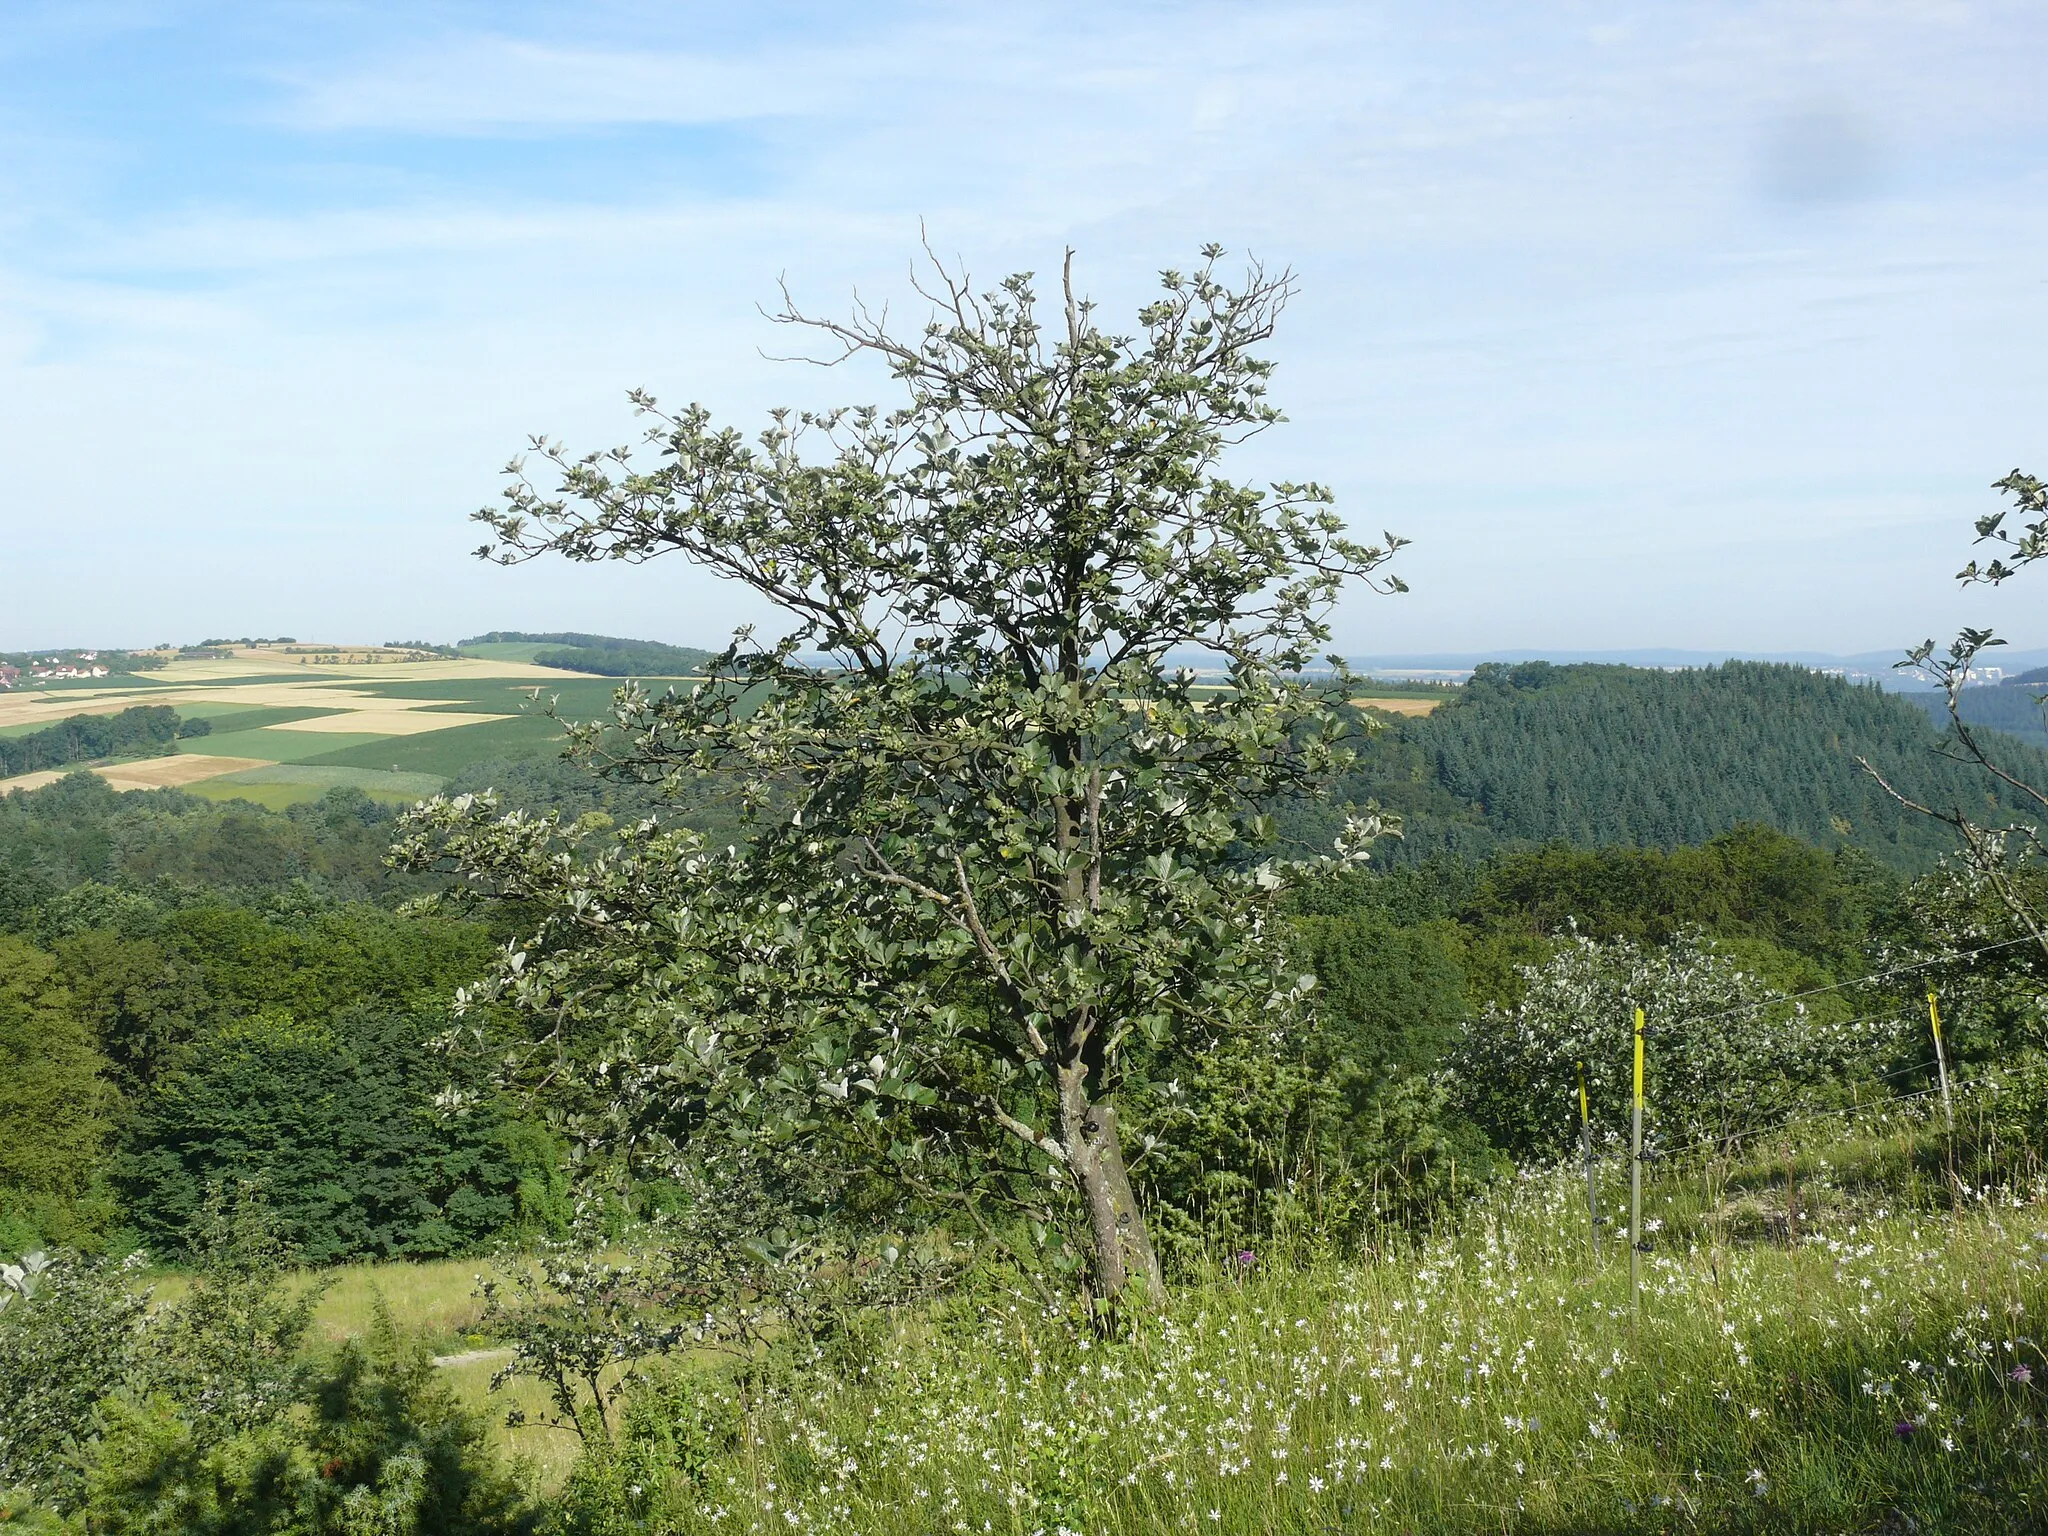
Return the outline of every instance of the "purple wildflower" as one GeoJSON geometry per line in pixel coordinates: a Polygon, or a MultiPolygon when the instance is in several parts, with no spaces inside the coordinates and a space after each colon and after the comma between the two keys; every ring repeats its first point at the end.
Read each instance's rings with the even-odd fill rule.
{"type": "Polygon", "coordinates": [[[1252,1250],[1246,1249],[1238,1252],[1235,1256],[1235,1262],[1242,1268],[1250,1268],[1256,1263],[1256,1255],[1252,1250]]]}
{"type": "Polygon", "coordinates": [[[1902,1440],[1909,1440],[1919,1430],[1919,1425],[1912,1420],[1902,1420],[1894,1425],[1894,1434],[1902,1440]]]}
{"type": "Polygon", "coordinates": [[[2032,1372],[2029,1366],[2023,1363],[2015,1366],[2009,1374],[2011,1380],[2024,1386],[2032,1381],[2032,1372]]]}

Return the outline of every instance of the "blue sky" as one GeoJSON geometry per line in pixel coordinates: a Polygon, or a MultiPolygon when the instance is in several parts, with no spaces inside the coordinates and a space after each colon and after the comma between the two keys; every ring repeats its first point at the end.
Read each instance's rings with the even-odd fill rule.
{"type": "Polygon", "coordinates": [[[768,363],[779,338],[757,313],[781,274],[814,310],[863,294],[904,303],[919,223],[978,275],[1054,267],[1064,246],[1112,314],[1209,238],[1298,270],[1302,291],[1275,346],[1287,425],[1245,453],[1244,475],[1326,480],[1357,526],[1405,533],[1409,597],[1348,601],[1336,629],[1353,654],[1521,647],[1872,650],[1987,619],[2030,646],[2048,643],[2040,585],[1960,596],[1949,581],[1997,474],[2048,464],[2048,111],[2031,72],[2048,51],[2048,9],[2035,4],[1026,4],[782,5],[6,2],[0,34],[0,410],[12,453],[0,500],[0,647],[244,634],[449,639],[484,628],[580,628],[711,643],[752,612],[678,563],[631,570],[482,566],[467,519],[531,430],[598,447],[634,434],[622,392],[637,384],[751,427],[768,406],[888,398],[886,380],[768,363]]]}

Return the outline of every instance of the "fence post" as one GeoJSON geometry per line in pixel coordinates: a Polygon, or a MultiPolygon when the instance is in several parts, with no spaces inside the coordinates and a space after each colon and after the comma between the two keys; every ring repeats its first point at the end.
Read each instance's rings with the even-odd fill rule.
{"type": "Polygon", "coordinates": [[[1937,994],[1931,989],[1928,994],[1928,1005],[1940,1086],[1948,1132],[1953,1135],[1953,1116],[1949,1077],[1938,1007],[1937,994]]]}
{"type": "Polygon", "coordinates": [[[1641,1184],[1644,1095],[1644,1042],[1645,1020],[1643,1008],[1637,1007],[1634,1014],[1633,1049],[1633,1095],[1630,1222],[1629,1227],[1631,1304],[1633,1313],[1639,1310],[1640,1293],[1641,1221],[1641,1184]]]}
{"type": "Polygon", "coordinates": [[[1600,1220],[1595,1173],[1589,1102],[1584,1061],[1578,1062],[1578,1093],[1582,1124],[1582,1153],[1588,1205],[1592,1255],[1597,1269],[1599,1255],[1599,1230],[1600,1220]]]}

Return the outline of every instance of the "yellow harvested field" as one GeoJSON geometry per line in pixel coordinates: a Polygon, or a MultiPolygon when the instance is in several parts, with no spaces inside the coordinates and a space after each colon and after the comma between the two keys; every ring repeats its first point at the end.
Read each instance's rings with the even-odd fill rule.
{"type": "Polygon", "coordinates": [[[92,770],[118,790],[126,790],[182,786],[226,774],[271,765],[269,760],[195,754],[182,754],[159,758],[117,763],[92,770]]]}
{"type": "Polygon", "coordinates": [[[64,773],[52,770],[44,770],[0,780],[0,796],[16,790],[27,791],[39,789],[62,778],[64,773]]]}
{"type": "Polygon", "coordinates": [[[1411,697],[1361,697],[1348,700],[1353,706],[1368,707],[1382,712],[1406,716],[1425,716],[1433,712],[1443,701],[1439,699],[1411,697]]]}
{"type": "Polygon", "coordinates": [[[0,695],[0,726],[47,722],[52,723],[74,715],[117,713],[133,704],[144,702],[140,695],[131,691],[109,695],[97,690],[80,689],[51,693],[8,692],[0,695]]]}
{"type": "MultiPolygon", "coordinates": [[[[270,760],[194,754],[183,754],[158,758],[119,762],[91,769],[120,792],[167,787],[180,787],[230,773],[273,765],[270,760]]],[[[0,795],[16,790],[34,790],[59,780],[65,773],[55,770],[46,770],[0,780],[0,795]]]]}
{"type": "MultiPolygon", "coordinates": [[[[506,715],[452,711],[428,712],[423,708],[402,707],[402,701],[379,700],[374,708],[349,709],[344,712],[277,724],[266,729],[302,733],[365,734],[387,736],[417,735],[433,731],[512,718],[506,715]]],[[[434,701],[416,701],[422,705],[434,701]]]]}

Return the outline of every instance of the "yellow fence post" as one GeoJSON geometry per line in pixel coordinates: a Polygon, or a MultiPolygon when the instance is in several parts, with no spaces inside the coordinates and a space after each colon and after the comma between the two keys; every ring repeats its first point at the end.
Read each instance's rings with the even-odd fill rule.
{"type": "Polygon", "coordinates": [[[1953,1115],[1949,1076],[1936,993],[1930,989],[1927,997],[1932,1034],[1935,1048],[1937,1069],[1948,1133],[1953,1134],[1953,1115]]]}
{"type": "Polygon", "coordinates": [[[1644,1101],[1645,1019],[1643,1008],[1638,1007],[1634,1014],[1633,1051],[1633,1086],[1630,1239],[1630,1277],[1632,1312],[1639,1310],[1641,1239],[1641,1181],[1644,1101]]]}
{"type": "Polygon", "coordinates": [[[1578,1093],[1582,1125],[1582,1152],[1588,1204],[1592,1255],[1597,1267],[1599,1252],[1599,1230],[1600,1221],[1595,1174],[1589,1100],[1584,1061],[1577,1064],[1578,1076],[1578,1093]]]}

